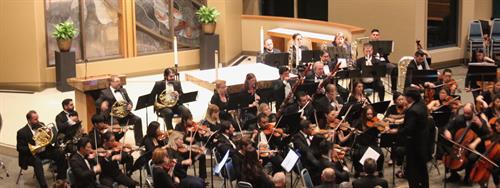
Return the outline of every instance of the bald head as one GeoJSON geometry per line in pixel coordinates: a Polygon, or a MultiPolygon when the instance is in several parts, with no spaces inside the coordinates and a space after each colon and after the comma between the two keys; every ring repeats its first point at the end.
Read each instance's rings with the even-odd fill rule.
{"type": "Polygon", "coordinates": [[[335,172],[333,168],[326,168],[322,171],[321,178],[322,182],[325,183],[331,183],[335,182],[335,172]]]}
{"type": "Polygon", "coordinates": [[[286,181],[286,177],[284,173],[283,172],[279,172],[275,174],[272,179],[274,184],[276,188],[284,188],[285,186],[286,181]]]}
{"type": "Polygon", "coordinates": [[[324,75],[324,66],[323,62],[319,61],[318,61],[316,62],[315,62],[313,66],[314,68],[315,74],[316,76],[320,76],[324,75]]]}

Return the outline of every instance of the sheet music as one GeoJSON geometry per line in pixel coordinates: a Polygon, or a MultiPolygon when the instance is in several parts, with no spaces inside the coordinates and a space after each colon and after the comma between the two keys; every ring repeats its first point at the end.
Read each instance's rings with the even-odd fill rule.
{"type": "Polygon", "coordinates": [[[299,157],[294,151],[290,149],[285,158],[281,164],[281,166],[287,171],[285,172],[290,172],[292,170],[296,163],[299,158],[299,157]]]}
{"type": "Polygon", "coordinates": [[[344,69],[342,68],[347,68],[348,67],[347,63],[347,59],[343,58],[338,58],[337,61],[337,63],[341,63],[340,64],[339,68],[344,69]]]}
{"type": "Polygon", "coordinates": [[[363,155],[359,162],[362,164],[364,164],[365,160],[369,158],[371,158],[375,160],[376,162],[380,156],[380,154],[376,151],[370,147],[368,147],[368,148],[363,155]]]}
{"type": "Polygon", "coordinates": [[[217,174],[219,174],[221,170],[224,166],[228,159],[229,155],[229,149],[225,154],[221,161],[216,165],[214,173],[217,174]]]}

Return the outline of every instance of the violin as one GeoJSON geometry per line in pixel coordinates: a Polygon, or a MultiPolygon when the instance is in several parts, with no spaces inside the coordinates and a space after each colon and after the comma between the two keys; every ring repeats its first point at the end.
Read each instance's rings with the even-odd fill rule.
{"type": "Polygon", "coordinates": [[[435,89],[430,87],[424,87],[424,99],[426,104],[428,104],[434,100],[435,93],[435,89]]]}
{"type": "Polygon", "coordinates": [[[162,166],[164,169],[164,170],[168,172],[169,171],[175,167],[176,163],[176,161],[174,160],[170,160],[167,162],[166,160],[162,165],[162,166]]]}
{"type": "Polygon", "coordinates": [[[210,130],[208,126],[206,125],[200,125],[197,123],[193,122],[193,123],[187,125],[186,129],[187,131],[192,133],[197,132],[202,135],[206,135],[210,130]]]}
{"type": "Polygon", "coordinates": [[[269,157],[271,153],[274,153],[279,151],[277,150],[270,150],[270,148],[269,144],[265,143],[259,143],[257,153],[258,151],[259,157],[269,157]]]}
{"type": "Polygon", "coordinates": [[[387,127],[389,127],[389,123],[386,122],[381,120],[376,117],[372,117],[374,118],[370,119],[366,122],[366,126],[371,128],[375,128],[380,131],[382,131],[386,130],[387,127]]]}
{"type": "Polygon", "coordinates": [[[169,132],[165,131],[160,131],[160,132],[156,134],[156,140],[160,142],[162,141],[166,141],[168,140],[169,132]]]}
{"type": "Polygon", "coordinates": [[[177,151],[181,153],[185,153],[190,152],[198,153],[199,154],[204,153],[204,149],[200,146],[194,145],[189,146],[184,144],[183,145],[177,148],[177,151]]]}
{"type": "MultiPolygon", "coordinates": [[[[481,159],[475,163],[470,173],[470,180],[474,183],[483,183],[488,181],[491,174],[492,168],[493,170],[493,165],[489,162],[483,159],[481,159]]],[[[498,145],[498,142],[500,137],[496,135],[496,139],[492,140],[486,140],[485,142],[485,146],[487,149],[485,153],[483,155],[487,157],[489,159],[493,161],[499,160],[500,156],[500,145],[498,145]]]]}
{"type": "Polygon", "coordinates": [[[275,123],[268,123],[265,127],[265,129],[263,129],[264,134],[267,136],[271,135],[271,134],[276,137],[287,136],[287,135],[284,131],[283,129],[279,128],[275,128],[275,123]]]}

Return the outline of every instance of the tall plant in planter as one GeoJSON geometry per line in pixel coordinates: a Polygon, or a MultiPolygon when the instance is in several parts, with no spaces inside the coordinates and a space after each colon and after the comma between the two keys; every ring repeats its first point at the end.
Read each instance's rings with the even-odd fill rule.
{"type": "Polygon", "coordinates": [[[57,44],[60,51],[63,52],[67,52],[71,49],[72,39],[78,34],[78,30],[75,27],[73,22],[71,21],[66,21],[61,23],[54,25],[55,30],[52,34],[53,37],[57,40],[57,44]]]}
{"type": "Polygon", "coordinates": [[[204,33],[209,34],[214,34],[216,26],[216,19],[220,14],[216,9],[212,7],[208,7],[204,5],[205,6],[200,7],[196,13],[197,17],[198,16],[200,23],[202,23],[202,29],[204,33]]]}

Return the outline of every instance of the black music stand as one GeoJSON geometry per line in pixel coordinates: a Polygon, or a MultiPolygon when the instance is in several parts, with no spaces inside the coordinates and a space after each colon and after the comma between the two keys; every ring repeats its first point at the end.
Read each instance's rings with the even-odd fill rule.
{"type": "Polygon", "coordinates": [[[155,95],[153,94],[145,94],[147,95],[143,95],[138,98],[137,104],[135,109],[136,111],[141,109],[146,108],[146,123],[149,124],[148,117],[148,111],[147,109],[148,107],[153,105],[155,101],[155,95]]]}
{"type": "Polygon", "coordinates": [[[236,92],[236,93],[229,94],[229,96],[227,108],[228,112],[230,110],[236,110],[238,113],[237,117],[235,117],[237,121],[239,131],[241,131],[243,130],[239,122],[240,122],[240,118],[239,115],[241,111],[242,108],[247,108],[248,104],[249,105],[248,101],[249,99],[244,95],[240,92],[236,92]]]}
{"type": "Polygon", "coordinates": [[[372,41],[368,42],[373,46],[373,52],[374,54],[378,53],[381,55],[386,55],[390,54],[393,50],[394,48],[394,44],[392,40],[380,40],[376,41],[372,41]]]}
{"type": "Polygon", "coordinates": [[[267,65],[278,68],[278,67],[283,66],[287,66],[288,64],[289,57],[289,53],[271,53],[273,54],[269,54],[265,55],[264,62],[267,65]]]}
{"type": "Polygon", "coordinates": [[[298,86],[297,91],[302,91],[311,96],[315,94],[317,90],[319,83],[313,82],[304,82],[304,83],[298,86]]]}
{"type": "Polygon", "coordinates": [[[179,100],[178,101],[180,104],[187,103],[191,102],[196,101],[198,93],[198,91],[192,91],[194,92],[184,93],[183,94],[179,96],[179,100]]]}
{"type": "Polygon", "coordinates": [[[383,101],[381,102],[373,103],[371,104],[373,108],[376,113],[385,114],[385,112],[386,112],[391,101],[383,101]]]}
{"type": "MultiPolygon", "coordinates": [[[[257,89],[256,93],[260,96],[260,103],[268,103],[268,104],[274,101],[276,101],[276,98],[274,92],[275,92],[273,88],[271,87],[269,88],[257,89]]],[[[272,106],[270,105],[269,105],[270,107],[272,106]]]]}
{"type": "Polygon", "coordinates": [[[320,50],[303,50],[301,53],[302,57],[300,62],[303,63],[313,62],[320,61],[320,56],[322,55],[322,51],[320,50]]]}
{"type": "Polygon", "coordinates": [[[277,127],[285,128],[288,129],[288,133],[291,135],[292,135],[298,132],[299,130],[301,118],[300,119],[300,114],[298,111],[294,111],[292,112],[286,113],[282,115],[283,116],[279,118],[281,119],[276,126],[277,127]]]}
{"type": "Polygon", "coordinates": [[[411,83],[417,85],[422,85],[426,82],[436,82],[438,78],[437,70],[415,70],[413,71],[412,72],[411,83]]]}
{"type": "Polygon", "coordinates": [[[452,112],[450,111],[435,111],[431,113],[431,115],[434,121],[436,126],[441,129],[445,127],[448,123],[452,114],[452,112]]]}
{"type": "Polygon", "coordinates": [[[484,84],[484,81],[497,81],[497,65],[493,64],[483,63],[469,63],[468,68],[467,75],[466,75],[469,80],[474,81],[482,81],[484,84]]]}

